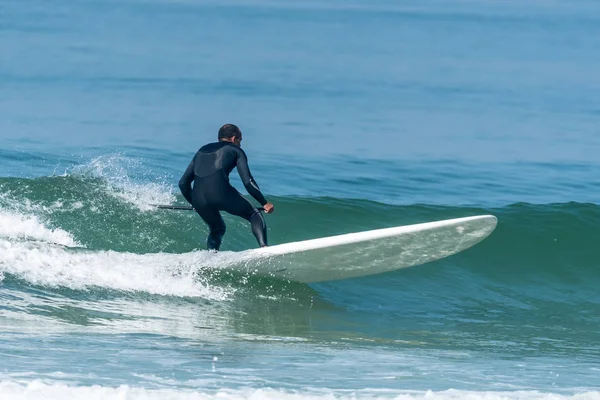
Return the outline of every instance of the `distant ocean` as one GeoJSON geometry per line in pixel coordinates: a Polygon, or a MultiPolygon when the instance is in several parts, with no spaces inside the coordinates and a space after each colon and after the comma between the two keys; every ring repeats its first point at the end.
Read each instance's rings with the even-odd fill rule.
{"type": "MultiPolygon", "coordinates": [[[[297,1],[95,0],[75,1],[0,1],[0,399],[441,399],[600,399],[600,105],[600,3],[589,1],[297,1]],[[154,204],[185,204],[176,183],[198,147],[215,139],[220,125],[233,122],[242,128],[251,171],[276,211],[266,217],[271,244],[469,215],[492,214],[499,218],[496,232],[475,247],[440,261],[380,275],[311,285],[204,270],[206,228],[193,212],[157,210],[154,204]]],[[[222,251],[238,251],[257,246],[246,221],[224,215],[228,228],[222,251]]],[[[235,170],[231,182],[245,194],[235,170]]]]}

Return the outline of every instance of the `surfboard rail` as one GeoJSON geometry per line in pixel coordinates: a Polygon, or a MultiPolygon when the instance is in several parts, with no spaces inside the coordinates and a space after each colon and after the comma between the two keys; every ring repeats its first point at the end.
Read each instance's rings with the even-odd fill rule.
{"type": "Polygon", "coordinates": [[[228,268],[247,273],[273,277],[308,283],[351,278],[387,272],[422,264],[444,258],[465,250],[480,242],[492,233],[497,225],[497,218],[492,215],[477,215],[472,216],[357,232],[287,243],[239,252],[239,256],[228,268]]]}

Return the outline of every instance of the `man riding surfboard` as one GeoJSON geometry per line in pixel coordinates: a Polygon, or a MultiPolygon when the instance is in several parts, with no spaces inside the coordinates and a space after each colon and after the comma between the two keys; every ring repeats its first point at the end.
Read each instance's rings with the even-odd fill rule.
{"type": "Polygon", "coordinates": [[[244,218],[250,222],[252,231],[261,247],[267,246],[267,229],[265,221],[260,211],[244,198],[229,182],[229,174],[236,166],[244,186],[250,195],[260,203],[266,213],[271,213],[275,210],[273,204],[267,201],[261,192],[249,169],[246,153],[241,149],[242,131],[234,124],[225,124],[219,129],[217,142],[207,144],[198,150],[179,181],[179,188],[185,198],[208,226],[210,230],[207,240],[207,249],[212,250],[219,250],[226,228],[220,210],[244,218]]]}

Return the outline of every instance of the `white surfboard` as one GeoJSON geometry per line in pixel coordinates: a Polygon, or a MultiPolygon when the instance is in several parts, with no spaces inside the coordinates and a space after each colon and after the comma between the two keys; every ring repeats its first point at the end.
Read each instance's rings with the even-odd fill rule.
{"type": "Polygon", "coordinates": [[[306,283],[345,279],[382,273],[422,264],[449,256],[469,248],[490,235],[497,225],[497,218],[492,215],[476,216],[387,228],[288,243],[262,248],[247,250],[236,254],[235,260],[225,268],[249,274],[274,277],[306,283]]]}

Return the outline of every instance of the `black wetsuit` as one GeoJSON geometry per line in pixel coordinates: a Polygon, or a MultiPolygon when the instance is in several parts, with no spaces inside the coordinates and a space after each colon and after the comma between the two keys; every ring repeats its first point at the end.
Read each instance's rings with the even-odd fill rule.
{"type": "Polygon", "coordinates": [[[259,210],[251,205],[229,182],[229,175],[235,166],[246,189],[263,207],[267,202],[253,178],[250,172],[245,152],[238,146],[232,143],[224,141],[219,141],[204,146],[196,153],[179,182],[179,187],[183,195],[209,227],[210,231],[207,241],[208,249],[219,250],[226,227],[220,213],[221,210],[246,219],[251,223],[252,231],[261,247],[267,245],[266,225],[263,217],[259,210]]]}

